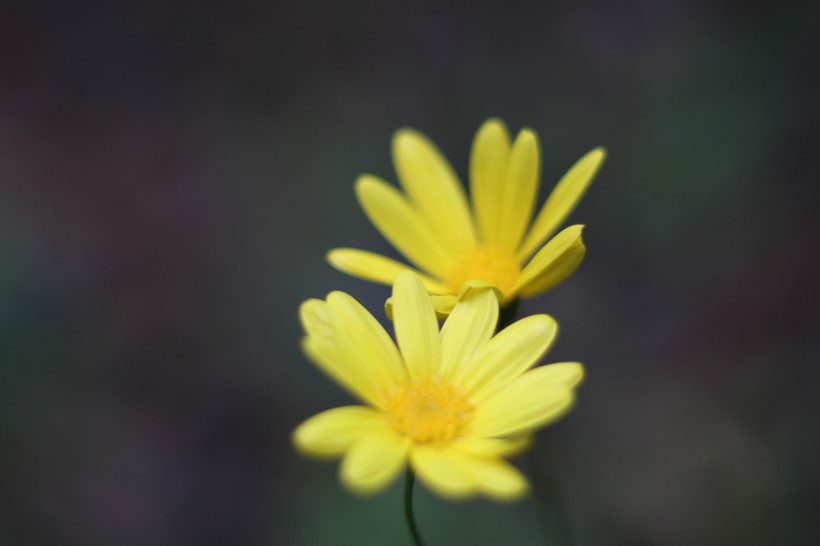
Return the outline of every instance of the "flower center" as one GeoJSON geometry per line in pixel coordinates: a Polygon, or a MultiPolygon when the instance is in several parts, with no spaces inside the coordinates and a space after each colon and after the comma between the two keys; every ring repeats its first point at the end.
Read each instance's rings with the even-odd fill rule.
{"type": "Polygon", "coordinates": [[[515,284],[521,271],[520,265],[513,252],[498,246],[486,244],[479,246],[457,262],[447,279],[447,283],[457,294],[465,281],[472,279],[482,280],[496,287],[503,293],[505,300],[511,299],[514,295],[515,284]]]}
{"type": "Polygon", "coordinates": [[[385,396],[386,400],[385,408],[391,423],[399,432],[420,443],[431,444],[444,444],[455,438],[463,429],[470,419],[474,409],[459,389],[449,383],[441,382],[438,377],[416,379],[408,383],[391,389],[385,396]]]}

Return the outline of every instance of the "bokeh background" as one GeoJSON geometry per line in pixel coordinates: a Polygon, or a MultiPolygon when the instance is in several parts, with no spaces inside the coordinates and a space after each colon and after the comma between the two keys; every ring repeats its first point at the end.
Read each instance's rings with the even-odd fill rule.
{"type": "MultiPolygon", "coordinates": [[[[587,258],[578,272],[560,288],[524,304],[524,313],[549,312],[559,320],[563,333],[548,360],[581,360],[589,370],[577,409],[543,435],[574,545],[820,545],[818,439],[820,229],[818,225],[818,4],[809,2],[553,2],[444,4],[440,2],[188,2],[151,0],[132,4],[3,1],[0,38],[0,541],[4,546],[373,545],[407,544],[399,484],[374,499],[351,498],[336,482],[336,465],[303,460],[290,448],[289,433],[302,419],[350,399],[299,354],[296,307],[304,299],[344,289],[378,312],[388,290],[335,273],[322,259],[328,248],[348,245],[393,252],[360,213],[351,188],[357,174],[368,171],[395,181],[389,153],[390,134],[401,126],[417,127],[437,142],[464,177],[472,134],[489,115],[538,130],[543,146],[542,197],[574,161],[596,144],[608,147],[610,158],[570,221],[586,224],[587,258]]],[[[543,520],[541,504],[447,503],[421,490],[416,503],[422,528],[431,545],[566,544],[543,520]]]]}

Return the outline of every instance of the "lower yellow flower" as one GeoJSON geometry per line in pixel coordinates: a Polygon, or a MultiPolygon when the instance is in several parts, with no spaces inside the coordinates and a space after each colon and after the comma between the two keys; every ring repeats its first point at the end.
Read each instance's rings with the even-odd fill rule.
{"type": "Polygon", "coordinates": [[[320,368],[368,405],[333,408],[306,420],[292,435],[297,449],[308,455],[342,457],[340,479],[348,489],[362,494],[380,492],[409,463],[424,484],[446,498],[459,499],[481,494],[499,500],[515,500],[527,491],[526,479],[503,458],[527,447],[529,433],[563,416],[573,403],[574,389],[584,376],[580,363],[561,363],[530,369],[552,344],[558,327],[548,315],[530,315],[493,336],[498,318],[498,299],[494,289],[482,282],[470,281],[440,331],[430,297],[419,279],[410,270],[399,273],[393,287],[393,318],[398,347],[370,313],[349,295],[334,291],[324,300],[313,299],[304,303],[299,311],[306,334],[302,341],[305,352],[320,368]]]}
{"type": "MultiPolygon", "coordinates": [[[[602,148],[594,148],[572,166],[551,192],[538,214],[534,216],[540,173],[540,149],[536,132],[524,128],[513,141],[505,124],[498,119],[489,119],[481,127],[475,137],[470,157],[469,181],[470,197],[469,201],[453,168],[436,146],[422,134],[410,129],[399,129],[393,140],[393,160],[403,192],[374,175],[361,175],[356,183],[356,195],[365,213],[376,228],[417,270],[419,277],[432,295],[445,296],[435,301],[437,311],[444,316],[453,303],[464,282],[470,279],[480,279],[500,289],[503,305],[519,297],[529,297],[551,289],[570,275],[582,261],[585,251],[581,225],[573,225],[554,235],[579,201],[604,161],[606,154],[602,148]]],[[[384,256],[355,248],[337,248],[328,253],[328,261],[337,269],[360,278],[391,285],[397,274],[408,266],[384,256]]]]}

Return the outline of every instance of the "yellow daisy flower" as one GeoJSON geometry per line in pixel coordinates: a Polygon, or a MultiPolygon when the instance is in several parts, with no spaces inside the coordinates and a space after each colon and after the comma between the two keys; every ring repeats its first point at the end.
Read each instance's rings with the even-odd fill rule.
{"type": "MultiPolygon", "coordinates": [[[[581,158],[560,180],[531,224],[537,195],[540,172],[540,149],[536,133],[530,129],[522,129],[512,143],[506,126],[499,119],[488,119],[478,131],[472,146],[469,173],[472,204],[468,204],[463,187],[450,164],[434,144],[423,135],[411,129],[400,129],[392,141],[393,161],[404,193],[376,176],[367,174],[360,176],[355,185],[356,195],[365,213],[374,225],[396,249],[418,268],[417,274],[432,295],[450,295],[435,302],[437,309],[445,315],[466,279],[480,279],[498,288],[503,296],[502,305],[520,296],[528,297],[552,288],[572,273],[582,260],[585,250],[581,235],[583,225],[572,225],[549,239],[576,205],[605,159],[605,150],[597,147],[581,158]]],[[[329,251],[328,260],[336,269],[361,278],[390,285],[407,265],[375,253],[348,247],[329,251]]]]}
{"type": "Polygon", "coordinates": [[[558,326],[547,314],[523,318],[494,336],[499,309],[497,296],[485,282],[468,282],[457,304],[440,331],[431,300],[420,280],[410,271],[398,272],[393,289],[394,325],[398,347],[374,317],[349,295],[334,291],[325,300],[311,299],[300,307],[301,322],[307,334],[303,339],[304,352],[325,372],[368,405],[339,407],[319,414],[302,423],[292,435],[297,450],[313,456],[341,457],[340,480],[351,491],[364,494],[379,492],[409,463],[421,481],[445,498],[460,499],[480,494],[499,500],[512,500],[527,492],[526,478],[502,458],[525,448],[530,432],[559,418],[573,405],[575,387],[584,375],[580,363],[560,363],[531,369],[553,342],[558,326]]]}

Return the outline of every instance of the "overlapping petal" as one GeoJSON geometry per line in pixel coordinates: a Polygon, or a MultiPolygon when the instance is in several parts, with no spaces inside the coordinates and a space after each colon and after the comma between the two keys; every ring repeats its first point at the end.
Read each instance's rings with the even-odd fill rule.
{"type": "Polygon", "coordinates": [[[306,336],[301,341],[302,350],[318,367],[339,384],[361,400],[377,406],[381,404],[378,389],[369,378],[366,371],[347,353],[327,338],[322,338],[306,336]]]}
{"type": "Polygon", "coordinates": [[[363,209],[370,220],[385,237],[397,249],[410,261],[441,278],[447,274],[455,258],[442,243],[440,235],[431,230],[426,221],[396,188],[373,176],[363,175],[356,181],[356,194],[363,209]]]}
{"type": "MultiPolygon", "coordinates": [[[[349,248],[339,248],[331,251],[327,254],[327,261],[338,270],[360,278],[392,286],[395,279],[399,272],[408,269],[408,265],[378,254],[362,250],[349,248]]],[[[449,287],[434,278],[417,271],[413,271],[431,294],[445,294],[450,291],[449,287]]]]}
{"type": "MultiPolygon", "coordinates": [[[[574,399],[573,389],[567,387],[565,381],[561,377],[565,371],[557,375],[548,365],[530,371],[517,378],[503,389],[481,403],[476,409],[471,426],[471,433],[478,436],[502,437],[529,432],[559,418],[570,409],[574,399]]],[[[577,365],[578,373],[583,374],[581,366],[577,365]]]]}
{"type": "MultiPolygon", "coordinates": [[[[453,295],[431,295],[430,297],[437,319],[441,321],[446,320],[449,315],[455,307],[458,302],[458,297],[453,295]]],[[[389,320],[393,321],[393,299],[391,295],[385,302],[385,313],[389,320]]]]}
{"type": "Polygon", "coordinates": [[[441,364],[439,370],[441,376],[449,379],[468,363],[476,350],[481,349],[492,337],[498,320],[499,296],[498,291],[486,283],[474,281],[466,284],[460,299],[460,304],[454,308],[441,329],[441,364]]]}
{"type": "Polygon", "coordinates": [[[332,292],[326,301],[315,299],[307,300],[300,308],[300,318],[308,335],[302,341],[303,350],[325,372],[364,401],[378,406],[382,403],[381,392],[387,387],[406,377],[406,372],[395,346],[389,336],[372,316],[351,297],[341,292],[332,292]]]}
{"type": "Polygon", "coordinates": [[[582,239],[583,226],[575,225],[565,229],[548,242],[532,259],[520,274],[515,290],[523,296],[530,296],[550,289],[566,279],[580,264],[585,254],[586,249],[582,239]]]}
{"type": "Polygon", "coordinates": [[[409,438],[401,436],[391,429],[386,428],[374,433],[368,433],[355,442],[345,455],[340,468],[340,477],[342,481],[350,490],[362,494],[371,494],[377,492],[393,481],[396,476],[405,466],[407,459],[407,453],[411,446],[411,442],[409,438]]]}
{"type": "Polygon", "coordinates": [[[413,447],[411,454],[411,464],[422,482],[439,495],[455,500],[460,500],[482,493],[495,500],[504,501],[516,500],[528,491],[527,481],[516,468],[497,457],[476,456],[456,449],[427,446],[413,447]]]}
{"type": "Polygon", "coordinates": [[[303,453],[315,456],[336,456],[344,454],[354,443],[362,437],[374,432],[384,429],[388,426],[383,414],[371,408],[363,406],[344,406],[325,411],[314,416],[302,423],[293,433],[293,443],[303,453]]]}
{"type": "Polygon", "coordinates": [[[517,321],[500,332],[475,355],[469,366],[464,366],[457,377],[457,381],[475,403],[481,403],[484,399],[505,386],[535,364],[541,358],[552,343],[557,333],[557,323],[548,315],[535,315],[517,321]]]}
{"type": "Polygon", "coordinates": [[[426,222],[438,236],[448,251],[457,255],[474,247],[477,242],[470,213],[462,185],[452,167],[445,157],[429,139],[417,131],[405,128],[398,131],[393,138],[393,159],[400,183],[414,205],[426,222]]]}
{"type": "Polygon", "coordinates": [[[555,187],[539,212],[519,250],[518,257],[523,261],[539,248],[566,219],[580,200],[602,165],[606,157],[606,151],[600,147],[594,149],[586,154],[571,167],[555,187]]]}
{"type": "Polygon", "coordinates": [[[476,492],[482,493],[491,498],[498,501],[512,501],[521,498],[529,489],[528,483],[522,474],[513,466],[500,458],[492,457],[463,457],[459,462],[471,477],[476,492]]]}
{"type": "Polygon", "coordinates": [[[433,307],[429,296],[420,281],[409,270],[398,274],[393,290],[393,316],[397,342],[410,376],[414,378],[432,374],[437,369],[440,359],[440,342],[438,325],[433,307]]]}
{"type": "Polygon", "coordinates": [[[421,481],[431,489],[441,496],[452,499],[462,499],[470,497],[475,491],[475,486],[472,474],[468,471],[463,461],[470,456],[451,448],[446,448],[424,445],[414,446],[410,454],[411,463],[421,481]]]}
{"type": "Polygon", "coordinates": [[[510,153],[510,137],[506,125],[500,120],[492,118],[482,124],[475,136],[470,156],[470,190],[475,221],[480,235],[484,242],[497,243],[501,217],[499,205],[502,201],[503,183],[507,170],[507,165],[510,153]]]}
{"type": "Polygon", "coordinates": [[[521,435],[513,438],[494,438],[471,436],[466,436],[458,439],[453,442],[453,448],[471,455],[483,457],[508,457],[519,453],[528,448],[533,440],[530,435],[521,435]]]}
{"type": "Polygon", "coordinates": [[[496,244],[514,251],[517,247],[529,223],[534,207],[540,170],[540,152],[536,132],[525,128],[517,136],[511,150],[508,162],[500,201],[497,205],[500,209],[496,244]]]}
{"type": "Polygon", "coordinates": [[[540,381],[548,382],[552,385],[562,385],[568,388],[575,388],[581,383],[584,377],[583,364],[576,362],[562,362],[560,363],[552,363],[539,369],[540,381]]]}
{"type": "Polygon", "coordinates": [[[360,359],[371,361],[368,369],[375,377],[379,386],[393,385],[406,379],[407,372],[401,357],[392,339],[377,320],[362,306],[353,298],[344,292],[334,291],[328,295],[327,300],[328,304],[341,320],[347,329],[346,336],[353,342],[360,359]]]}

